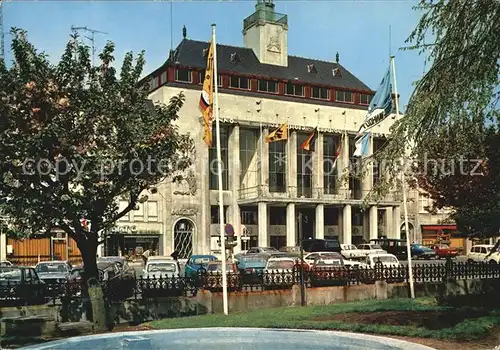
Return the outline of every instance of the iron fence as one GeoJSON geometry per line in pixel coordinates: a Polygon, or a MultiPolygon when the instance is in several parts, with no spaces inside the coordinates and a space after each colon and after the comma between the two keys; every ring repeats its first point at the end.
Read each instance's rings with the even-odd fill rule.
{"type": "MultiPolygon", "coordinates": [[[[142,299],[179,296],[193,297],[201,290],[208,290],[214,292],[222,292],[222,273],[201,273],[193,277],[117,278],[102,282],[105,297],[111,301],[131,299],[142,299]]],[[[304,269],[304,282],[307,287],[317,287],[326,286],[372,284],[378,281],[385,281],[389,283],[408,282],[408,266],[387,266],[377,263],[374,268],[366,267],[344,267],[304,269]]],[[[46,303],[50,302],[54,303],[72,299],[87,298],[86,289],[80,281],[55,281],[51,283],[45,283],[38,281],[21,281],[0,280],[0,306],[15,304],[46,303]]],[[[413,266],[413,277],[415,283],[442,282],[448,279],[460,280],[473,279],[500,279],[500,264],[455,262],[450,261],[445,264],[417,264],[413,266]]],[[[257,272],[250,274],[228,273],[227,278],[228,292],[251,292],[276,289],[291,289],[293,285],[300,285],[300,273],[299,269],[257,272]]]]}

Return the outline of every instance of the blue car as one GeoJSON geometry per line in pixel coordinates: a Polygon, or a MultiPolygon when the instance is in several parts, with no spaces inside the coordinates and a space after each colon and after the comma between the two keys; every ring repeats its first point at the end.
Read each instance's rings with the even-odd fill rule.
{"type": "Polygon", "coordinates": [[[411,244],[411,253],[412,257],[420,259],[432,259],[436,257],[436,254],[434,250],[428,247],[418,244],[411,244]]]}
{"type": "Polygon", "coordinates": [[[211,255],[192,255],[188,260],[185,266],[185,277],[190,278],[194,278],[198,276],[200,270],[206,270],[209,262],[218,260],[215,256],[211,255]]]}
{"type": "Polygon", "coordinates": [[[244,283],[258,283],[262,282],[262,277],[264,268],[266,267],[267,261],[266,257],[262,256],[243,256],[239,258],[237,263],[241,278],[244,283]]]}

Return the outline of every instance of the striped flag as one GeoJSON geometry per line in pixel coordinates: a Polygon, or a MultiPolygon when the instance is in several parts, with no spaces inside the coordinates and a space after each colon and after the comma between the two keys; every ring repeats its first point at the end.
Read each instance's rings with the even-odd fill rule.
{"type": "Polygon", "coordinates": [[[315,142],[317,138],[317,128],[315,128],[309,136],[302,144],[300,147],[301,148],[307,151],[309,151],[314,152],[315,148],[315,142]]]}
{"type": "Polygon", "coordinates": [[[199,105],[201,111],[203,115],[203,140],[208,146],[212,146],[212,124],[213,102],[213,89],[214,79],[213,75],[214,65],[214,50],[212,41],[208,51],[207,63],[203,87],[200,98],[199,105]]]}
{"type": "Polygon", "coordinates": [[[265,142],[267,143],[284,140],[287,140],[288,137],[287,124],[285,123],[278,128],[273,131],[265,138],[265,142]]]}
{"type": "Polygon", "coordinates": [[[344,138],[343,136],[342,136],[336,150],[335,155],[335,159],[333,164],[333,168],[335,169],[337,164],[337,161],[340,155],[342,150],[342,146],[344,138]]]}

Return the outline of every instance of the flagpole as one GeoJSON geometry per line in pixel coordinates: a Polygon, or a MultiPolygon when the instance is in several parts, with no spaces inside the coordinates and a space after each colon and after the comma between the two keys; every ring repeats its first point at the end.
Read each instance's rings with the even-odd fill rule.
{"type": "MultiPolygon", "coordinates": [[[[413,272],[411,254],[411,245],[408,218],[407,200],[406,189],[405,166],[406,164],[402,164],[401,179],[402,183],[403,201],[404,216],[405,222],[405,226],[407,249],[407,255],[409,274],[410,294],[412,299],[416,298],[415,297],[414,289],[413,272]]],[[[395,100],[396,116],[399,117],[399,108],[397,86],[396,74],[395,65],[395,56],[390,56],[393,75],[394,90],[395,96],[395,100]]],[[[403,163],[404,163],[404,155],[403,157],[403,163]]]]}
{"type": "Polygon", "coordinates": [[[224,315],[228,315],[228,305],[227,282],[226,252],[225,243],[224,215],[223,194],[222,168],[220,131],[220,118],[219,114],[218,91],[217,55],[216,32],[216,24],[212,24],[212,41],[214,49],[213,56],[213,66],[214,94],[213,109],[215,113],[216,125],[216,142],[218,173],[218,184],[219,206],[220,243],[221,244],[222,276],[223,302],[224,315]]]}

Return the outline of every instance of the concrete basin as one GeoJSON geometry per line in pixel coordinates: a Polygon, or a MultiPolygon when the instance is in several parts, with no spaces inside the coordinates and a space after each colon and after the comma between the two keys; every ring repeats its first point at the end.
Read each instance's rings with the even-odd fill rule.
{"type": "Polygon", "coordinates": [[[237,349],[252,350],[276,350],[333,349],[352,350],[356,349],[385,350],[395,349],[416,350],[435,350],[426,346],[390,338],[345,332],[329,331],[252,328],[200,328],[198,329],[181,329],[131,332],[113,333],[70,338],[23,348],[24,349],[138,349],[201,350],[233,350],[237,349]]]}

